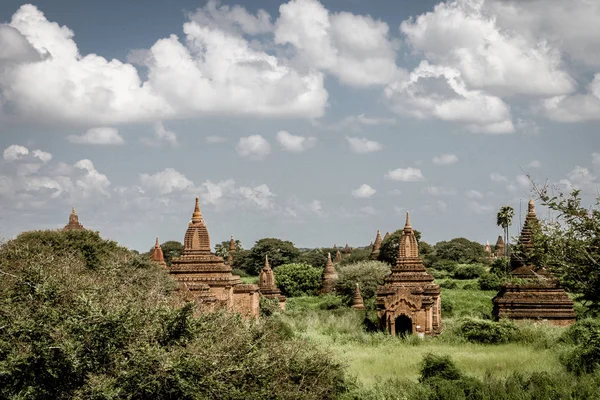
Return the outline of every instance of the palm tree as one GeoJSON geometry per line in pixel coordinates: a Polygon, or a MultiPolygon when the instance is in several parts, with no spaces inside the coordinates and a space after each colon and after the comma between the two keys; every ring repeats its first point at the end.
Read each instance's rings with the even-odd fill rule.
{"type": "Polygon", "coordinates": [[[508,239],[509,231],[508,232],[509,227],[512,223],[512,219],[514,215],[514,209],[510,206],[502,206],[497,214],[497,226],[501,226],[504,231],[504,235],[505,249],[504,247],[505,256],[508,256],[508,249],[509,243],[508,239]]]}

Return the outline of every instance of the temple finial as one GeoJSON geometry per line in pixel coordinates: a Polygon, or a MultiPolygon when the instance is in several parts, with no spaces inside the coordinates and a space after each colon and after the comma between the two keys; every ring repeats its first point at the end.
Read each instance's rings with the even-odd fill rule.
{"type": "Polygon", "coordinates": [[[76,211],[74,206],[72,206],[72,213],[71,211],[72,214],[76,214],[76,211]]]}
{"type": "Polygon", "coordinates": [[[203,219],[200,209],[199,204],[199,199],[200,198],[196,197],[195,202],[195,206],[192,218],[192,222],[195,223],[201,222],[203,219]]]}
{"type": "Polygon", "coordinates": [[[528,205],[528,212],[534,214],[535,214],[535,204],[533,199],[530,199],[528,205]]]}
{"type": "Polygon", "coordinates": [[[331,253],[328,253],[328,261],[331,261],[331,253]]]}
{"type": "Polygon", "coordinates": [[[155,247],[158,246],[159,246],[159,240],[158,235],[156,238],[155,247]]]}
{"type": "Polygon", "coordinates": [[[410,216],[409,212],[406,212],[406,219],[405,228],[411,228],[410,220],[410,216]]]}
{"type": "Polygon", "coordinates": [[[265,261],[264,268],[270,268],[269,262],[268,260],[268,256],[266,253],[265,257],[265,261]]]}

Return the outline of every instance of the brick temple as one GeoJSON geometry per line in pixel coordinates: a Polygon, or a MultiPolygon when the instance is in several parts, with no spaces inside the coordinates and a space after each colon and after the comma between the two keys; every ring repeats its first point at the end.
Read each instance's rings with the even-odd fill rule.
{"type": "Polygon", "coordinates": [[[435,335],[440,333],[442,328],[441,321],[441,293],[439,285],[435,284],[433,276],[428,273],[419,255],[418,244],[407,213],[405,226],[400,241],[396,267],[392,267],[391,274],[385,278],[385,283],[377,288],[376,300],[378,317],[382,328],[393,335],[417,334],[422,335],[435,335]]]}
{"type": "Polygon", "coordinates": [[[78,216],[74,207],[73,207],[71,212],[69,216],[69,220],[67,225],[63,228],[64,231],[75,230],[85,230],[84,226],[79,222],[79,220],[78,216]]]}
{"type": "Polygon", "coordinates": [[[499,292],[493,299],[493,315],[496,320],[503,318],[518,320],[531,320],[544,321],[555,325],[566,326],[575,322],[576,315],[573,306],[573,302],[559,284],[557,279],[542,266],[535,265],[532,255],[533,243],[533,230],[540,225],[536,215],[534,201],[530,200],[528,206],[528,212],[518,242],[519,251],[512,252],[510,260],[510,277],[523,279],[522,283],[504,283],[499,292]]]}
{"type": "Polygon", "coordinates": [[[245,316],[259,316],[259,285],[243,284],[239,276],[233,275],[231,266],[226,264],[223,259],[211,252],[209,233],[200,210],[198,198],[196,198],[195,208],[184,238],[184,248],[180,257],[172,258],[169,273],[179,284],[179,289],[185,293],[186,300],[196,301],[204,311],[222,307],[234,312],[238,312],[245,316]]]}
{"type": "Polygon", "coordinates": [[[260,294],[269,299],[277,300],[281,309],[285,311],[286,301],[286,297],[282,295],[280,289],[276,285],[275,277],[268,260],[268,256],[265,256],[265,263],[263,268],[261,269],[259,277],[259,284],[260,294]]]}

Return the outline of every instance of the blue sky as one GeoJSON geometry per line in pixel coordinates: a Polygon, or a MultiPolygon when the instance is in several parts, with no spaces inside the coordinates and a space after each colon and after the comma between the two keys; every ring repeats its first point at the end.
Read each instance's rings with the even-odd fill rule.
{"type": "Polygon", "coordinates": [[[226,2],[184,1],[132,1],[124,2],[40,1],[33,4],[4,0],[0,5],[0,235],[7,239],[24,230],[56,228],[66,224],[71,205],[76,206],[83,224],[129,247],[146,251],[157,234],[162,240],[181,240],[192,212],[194,196],[199,196],[214,244],[234,235],[248,248],[260,237],[287,238],[302,247],[369,244],[378,229],[392,231],[402,226],[404,212],[411,211],[413,224],[429,243],[461,236],[482,242],[493,241],[501,232],[495,225],[495,214],[501,205],[525,206],[531,192],[526,173],[563,191],[580,188],[589,203],[598,192],[600,96],[600,3],[579,0],[567,3],[560,1],[463,0],[452,2],[306,0],[226,2]]]}

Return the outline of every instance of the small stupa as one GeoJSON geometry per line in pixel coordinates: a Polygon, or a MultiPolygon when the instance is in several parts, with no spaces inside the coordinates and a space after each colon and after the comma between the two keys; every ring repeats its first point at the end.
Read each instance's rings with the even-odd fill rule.
{"type": "Polygon", "coordinates": [[[355,291],[352,300],[351,308],[358,310],[365,310],[366,308],[364,305],[362,296],[360,292],[359,284],[357,282],[356,284],[355,291]]]}
{"type": "Polygon", "coordinates": [[[393,335],[417,334],[434,335],[441,333],[441,307],[440,286],[434,283],[434,277],[428,273],[419,254],[418,244],[407,212],[405,226],[400,239],[396,266],[392,267],[391,274],[385,278],[385,283],[377,288],[376,301],[380,326],[393,335]]]}
{"type": "Polygon", "coordinates": [[[339,250],[336,251],[335,259],[333,260],[334,264],[336,264],[340,262],[341,262],[342,258],[342,256],[339,250]]]}
{"type": "Polygon", "coordinates": [[[499,235],[495,246],[495,252],[494,250],[495,257],[499,258],[500,257],[504,257],[505,255],[504,253],[505,245],[504,241],[501,235],[499,235]]]}
{"type": "Polygon", "coordinates": [[[496,320],[503,318],[518,320],[532,320],[545,321],[553,325],[566,326],[575,322],[576,314],[573,307],[574,303],[560,286],[558,280],[542,266],[536,265],[531,253],[534,245],[533,236],[534,230],[539,224],[535,210],[535,204],[531,198],[528,205],[528,212],[518,242],[518,251],[513,252],[510,259],[511,277],[523,279],[523,283],[504,283],[497,295],[492,299],[493,305],[493,315],[496,320]]]}
{"type": "Polygon", "coordinates": [[[233,266],[234,257],[236,252],[236,246],[233,234],[230,239],[229,247],[228,252],[227,261],[230,266],[233,266]]]}
{"type": "Polygon", "coordinates": [[[324,294],[333,293],[335,290],[335,284],[338,278],[338,274],[334,267],[331,257],[331,253],[328,253],[328,256],[322,279],[322,284],[320,294],[324,294]]]}
{"type": "Polygon", "coordinates": [[[491,249],[491,247],[489,243],[490,242],[486,240],[486,243],[484,247],[484,251],[488,254],[489,258],[494,258],[494,255],[491,249]]]}
{"type": "Polygon", "coordinates": [[[376,238],[373,244],[371,253],[369,258],[372,260],[377,260],[380,252],[381,245],[383,241],[382,236],[381,238],[380,230],[377,230],[377,233],[376,238]]]}
{"type": "Polygon", "coordinates": [[[86,230],[83,226],[79,221],[78,216],[76,212],[75,207],[72,207],[72,210],[69,216],[69,221],[67,225],[63,228],[64,231],[75,230],[86,230]]]}
{"type": "Polygon", "coordinates": [[[269,299],[274,299],[278,301],[281,309],[285,311],[286,301],[286,297],[282,295],[280,289],[276,285],[275,277],[273,271],[270,266],[267,255],[265,255],[265,263],[263,268],[261,269],[259,277],[259,285],[260,293],[265,297],[269,299]]]}
{"type": "Polygon", "coordinates": [[[156,237],[156,240],[152,255],[151,256],[151,260],[159,264],[165,269],[167,269],[167,265],[164,259],[164,254],[161,247],[159,243],[159,239],[160,238],[156,237]]]}

